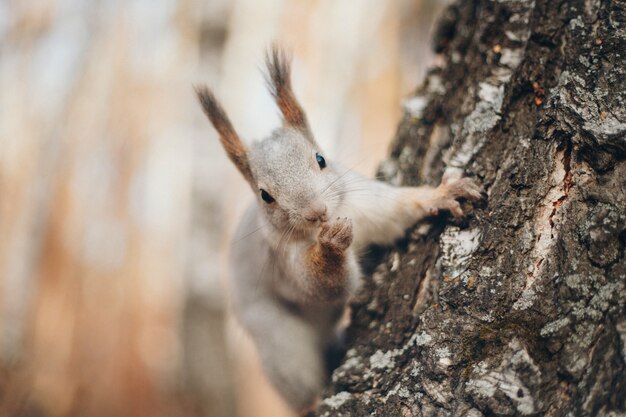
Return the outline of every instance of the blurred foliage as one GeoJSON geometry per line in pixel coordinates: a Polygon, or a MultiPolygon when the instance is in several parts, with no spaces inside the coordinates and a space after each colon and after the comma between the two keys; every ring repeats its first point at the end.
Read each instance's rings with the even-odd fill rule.
{"type": "Polygon", "coordinates": [[[142,0],[120,1],[57,0],[0,0],[0,341],[0,416],[170,416],[289,415],[265,383],[243,334],[229,323],[222,281],[227,274],[222,247],[248,192],[227,161],[194,100],[192,84],[203,81],[215,87],[240,132],[248,139],[260,138],[279,122],[258,70],[265,48],[276,38],[294,52],[295,83],[320,142],[364,171],[371,172],[384,153],[401,113],[399,103],[417,83],[430,56],[425,45],[435,3],[403,0],[341,2],[308,0],[289,2],[274,0],[142,0]]]}

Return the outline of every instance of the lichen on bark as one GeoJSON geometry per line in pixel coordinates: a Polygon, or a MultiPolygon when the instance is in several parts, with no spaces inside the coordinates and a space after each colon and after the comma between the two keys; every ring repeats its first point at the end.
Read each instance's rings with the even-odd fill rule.
{"type": "Polygon", "coordinates": [[[453,2],[442,16],[433,43],[445,63],[429,72],[424,83],[408,101],[389,157],[379,171],[389,182],[405,184],[437,184],[445,172],[457,171],[476,178],[486,190],[487,200],[473,208],[459,225],[442,215],[407,233],[407,239],[387,252],[367,276],[363,287],[353,301],[347,355],[335,373],[316,414],[320,416],[454,416],[527,415],[569,416],[624,415],[626,411],[626,42],[626,2],[605,0],[565,1],[478,0],[453,2]]]}

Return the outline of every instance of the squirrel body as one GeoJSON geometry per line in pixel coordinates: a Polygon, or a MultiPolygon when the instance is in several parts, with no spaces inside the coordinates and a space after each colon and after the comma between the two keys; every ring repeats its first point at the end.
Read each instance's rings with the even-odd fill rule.
{"type": "Polygon", "coordinates": [[[231,252],[233,303],[236,314],[255,342],[266,374],[281,395],[293,409],[301,411],[312,405],[328,378],[325,355],[337,340],[337,324],[349,296],[357,290],[361,277],[357,256],[370,244],[389,245],[404,235],[407,229],[423,218],[440,210],[449,210],[456,218],[464,215],[456,198],[480,199],[481,190],[472,180],[465,178],[444,182],[438,187],[397,187],[362,176],[326,158],[314,139],[305,116],[291,89],[289,65],[283,53],[275,47],[268,55],[269,84],[285,122],[268,137],[248,147],[239,138],[223,110],[209,89],[200,86],[196,90],[204,111],[213,124],[228,155],[255,192],[257,199],[246,211],[236,232],[231,252]]]}

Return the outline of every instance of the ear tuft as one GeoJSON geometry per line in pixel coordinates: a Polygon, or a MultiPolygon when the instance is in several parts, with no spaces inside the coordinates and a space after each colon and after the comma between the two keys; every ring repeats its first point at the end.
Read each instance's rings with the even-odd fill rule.
{"type": "Polygon", "coordinates": [[[291,71],[290,64],[291,58],[280,48],[274,43],[266,53],[266,62],[268,70],[268,86],[273,96],[277,98],[281,95],[279,94],[286,89],[291,90],[291,84],[290,79],[291,71]]]}
{"type": "Polygon", "coordinates": [[[253,178],[249,164],[247,147],[243,143],[234,129],[228,117],[220,104],[215,97],[212,91],[205,85],[195,86],[195,91],[201,105],[205,114],[209,119],[219,134],[221,143],[231,160],[247,180],[251,182],[253,178]]]}
{"type": "Polygon", "coordinates": [[[195,91],[205,114],[209,119],[220,134],[221,135],[229,135],[235,132],[225,112],[215,97],[212,91],[207,86],[202,85],[195,87],[195,91]]]}
{"type": "Polygon", "coordinates": [[[295,97],[291,85],[291,75],[290,60],[284,51],[275,44],[268,51],[266,57],[266,63],[268,70],[267,78],[268,86],[280,110],[283,115],[285,124],[292,127],[300,130],[312,139],[312,137],[306,116],[302,108],[295,97]]]}

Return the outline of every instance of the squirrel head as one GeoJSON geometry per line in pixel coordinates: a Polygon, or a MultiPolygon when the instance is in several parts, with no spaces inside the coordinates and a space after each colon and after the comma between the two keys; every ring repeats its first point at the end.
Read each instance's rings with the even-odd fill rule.
{"type": "Polygon", "coordinates": [[[266,58],[268,86],[283,116],[283,126],[277,129],[268,137],[248,147],[243,143],[234,129],[225,112],[211,91],[205,86],[196,87],[196,92],[205,113],[219,134],[222,145],[231,160],[250,185],[257,197],[258,203],[269,221],[278,231],[303,232],[315,230],[321,222],[326,222],[341,203],[344,195],[341,182],[341,176],[332,162],[328,161],[313,137],[305,113],[295,97],[291,87],[289,63],[283,51],[274,46],[269,51],[266,58]]]}

